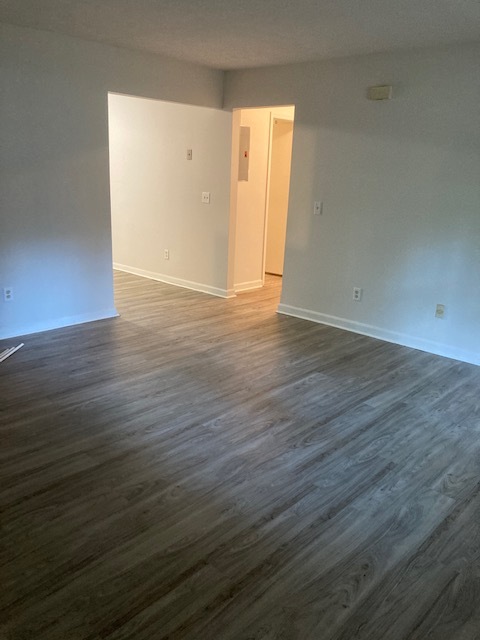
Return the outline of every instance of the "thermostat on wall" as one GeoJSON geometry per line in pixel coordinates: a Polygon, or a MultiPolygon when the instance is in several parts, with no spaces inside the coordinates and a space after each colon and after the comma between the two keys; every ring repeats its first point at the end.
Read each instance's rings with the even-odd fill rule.
{"type": "Polygon", "coordinates": [[[387,100],[391,99],[392,95],[392,85],[378,85],[374,86],[368,87],[367,92],[367,98],[370,100],[387,100]]]}

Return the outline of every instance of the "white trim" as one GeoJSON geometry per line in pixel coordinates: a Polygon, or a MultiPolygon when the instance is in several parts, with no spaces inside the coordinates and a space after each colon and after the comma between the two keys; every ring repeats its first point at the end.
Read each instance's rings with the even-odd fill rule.
{"type": "Polygon", "coordinates": [[[235,297],[235,291],[232,290],[222,289],[201,283],[186,280],[130,266],[117,263],[113,263],[113,269],[154,280],[188,289],[205,293],[219,297],[226,298],[235,297]]]}
{"type": "Polygon", "coordinates": [[[13,330],[0,331],[0,340],[16,337],[72,326],[111,318],[118,317],[119,315],[116,309],[113,308],[102,312],[77,315],[60,318],[54,320],[35,323],[18,327],[13,330]]]}
{"type": "Polygon", "coordinates": [[[254,280],[256,281],[245,282],[234,285],[234,289],[237,293],[250,291],[259,289],[264,286],[264,282],[261,280],[254,280]]]}
{"type": "Polygon", "coordinates": [[[0,363],[7,359],[25,345],[23,344],[25,343],[21,343],[15,347],[11,347],[10,349],[6,349],[0,356],[0,363]]]}
{"type": "MultiPolygon", "coordinates": [[[[292,123],[292,143],[290,161],[290,166],[289,181],[287,199],[287,208],[286,221],[288,225],[289,205],[289,196],[291,184],[291,161],[293,152],[294,118],[290,118],[279,115],[275,115],[273,108],[270,113],[268,152],[267,177],[266,188],[265,208],[264,227],[264,235],[263,258],[262,266],[263,280],[265,284],[266,260],[268,236],[268,217],[270,200],[271,184],[271,164],[273,153],[273,136],[275,120],[280,120],[292,123]]],[[[285,263],[286,243],[286,236],[285,234],[284,253],[284,261],[285,263]]],[[[282,274],[273,274],[282,276],[285,270],[283,262],[282,274]]]]}
{"type": "Polygon", "coordinates": [[[375,326],[317,312],[312,310],[300,308],[285,304],[279,304],[277,311],[278,313],[303,319],[331,326],[396,344],[412,348],[476,365],[480,365],[480,354],[460,349],[444,344],[375,326]]]}
{"type": "Polygon", "coordinates": [[[262,266],[262,281],[265,285],[266,260],[267,246],[268,215],[270,198],[271,161],[272,157],[273,137],[273,129],[274,117],[271,109],[270,111],[269,116],[268,149],[267,147],[267,166],[265,190],[265,204],[263,234],[263,243],[262,266]]]}

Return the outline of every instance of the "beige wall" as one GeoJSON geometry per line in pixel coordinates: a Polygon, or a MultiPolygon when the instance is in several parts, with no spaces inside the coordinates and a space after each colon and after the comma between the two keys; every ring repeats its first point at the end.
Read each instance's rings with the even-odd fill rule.
{"type": "Polygon", "coordinates": [[[269,172],[267,194],[267,221],[265,259],[265,272],[278,275],[283,275],[286,238],[291,162],[291,156],[293,137],[293,120],[281,118],[274,116],[271,123],[269,172]]]}
{"type": "Polygon", "coordinates": [[[236,175],[233,171],[232,178],[237,189],[236,210],[235,239],[234,288],[238,291],[252,289],[262,286],[264,277],[264,263],[266,207],[269,154],[270,126],[272,114],[281,117],[293,119],[294,108],[289,106],[280,106],[255,109],[241,109],[239,122],[233,129],[233,136],[236,140],[239,134],[238,126],[250,126],[250,156],[249,181],[236,181],[236,175]]]}
{"type": "Polygon", "coordinates": [[[249,177],[248,181],[238,181],[237,188],[234,287],[238,291],[263,286],[263,260],[265,213],[268,155],[270,111],[266,109],[249,109],[241,111],[241,118],[240,125],[250,127],[250,150],[249,177]]]}
{"type": "Polygon", "coordinates": [[[229,206],[231,114],[220,110],[112,94],[109,98],[109,125],[113,260],[117,268],[222,296],[227,296],[227,266],[229,206]],[[210,192],[210,205],[201,203],[201,194],[204,190],[210,192]],[[192,160],[187,160],[187,149],[192,149],[192,160]],[[169,250],[169,260],[164,259],[164,249],[169,250]]]}

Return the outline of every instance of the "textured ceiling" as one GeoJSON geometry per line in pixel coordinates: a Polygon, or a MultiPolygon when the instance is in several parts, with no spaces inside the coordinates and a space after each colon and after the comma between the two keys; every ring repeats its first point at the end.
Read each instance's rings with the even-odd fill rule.
{"type": "Polygon", "coordinates": [[[54,31],[134,49],[149,51],[222,69],[253,67],[407,48],[422,47],[461,42],[480,41],[480,0],[82,0],[0,0],[0,22],[54,31]]]}

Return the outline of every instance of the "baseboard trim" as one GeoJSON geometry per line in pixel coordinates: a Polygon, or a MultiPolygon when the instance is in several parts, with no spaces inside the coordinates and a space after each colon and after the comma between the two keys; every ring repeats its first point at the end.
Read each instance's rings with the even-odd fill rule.
{"type": "Polygon", "coordinates": [[[342,329],[395,344],[408,347],[471,364],[480,365],[480,355],[433,341],[428,340],[366,324],[326,314],[281,303],[276,311],[281,314],[315,322],[342,329]]]}
{"type": "Polygon", "coordinates": [[[14,338],[53,330],[106,319],[114,318],[119,316],[118,311],[114,308],[98,313],[91,313],[65,317],[45,322],[34,323],[18,327],[13,330],[0,331],[0,340],[14,338]]]}
{"type": "Polygon", "coordinates": [[[254,280],[256,281],[245,282],[234,285],[234,290],[238,293],[250,291],[255,290],[262,288],[264,284],[262,280],[254,280]]]}
{"type": "Polygon", "coordinates": [[[114,269],[168,284],[204,293],[223,298],[230,298],[235,297],[235,291],[230,289],[223,289],[204,284],[186,280],[130,266],[118,263],[113,263],[113,267],[114,269]]]}

